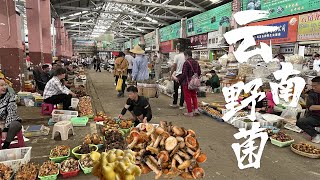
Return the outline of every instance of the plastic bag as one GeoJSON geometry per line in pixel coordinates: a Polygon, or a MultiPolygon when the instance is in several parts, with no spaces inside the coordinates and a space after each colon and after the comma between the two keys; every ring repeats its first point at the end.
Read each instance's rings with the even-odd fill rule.
{"type": "Polygon", "coordinates": [[[283,118],[291,120],[291,121],[294,120],[296,121],[297,120],[296,117],[297,119],[298,108],[290,107],[289,106],[284,110],[283,111],[281,114],[281,118],[282,116],[283,118]]]}
{"type": "Polygon", "coordinates": [[[122,77],[120,77],[117,82],[116,91],[121,91],[122,89],[123,80],[122,77]]]}
{"type": "Polygon", "coordinates": [[[24,101],[26,107],[33,107],[34,105],[34,101],[31,99],[25,98],[24,101]]]}
{"type": "Polygon", "coordinates": [[[166,84],[166,89],[167,93],[168,93],[172,94],[174,91],[174,82],[172,81],[168,81],[166,84]]]}

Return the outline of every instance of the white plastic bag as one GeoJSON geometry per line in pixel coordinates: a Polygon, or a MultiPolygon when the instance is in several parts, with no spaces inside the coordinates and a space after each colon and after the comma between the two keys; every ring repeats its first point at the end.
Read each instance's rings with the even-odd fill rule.
{"type": "Polygon", "coordinates": [[[167,81],[166,88],[167,93],[171,94],[174,93],[174,82],[172,81],[167,81]]]}
{"type": "Polygon", "coordinates": [[[34,105],[34,101],[31,99],[25,98],[24,101],[26,107],[33,107],[34,105]]]}
{"type": "Polygon", "coordinates": [[[281,117],[284,117],[282,118],[293,120],[297,120],[296,117],[297,117],[298,109],[299,108],[296,108],[288,106],[285,110],[283,110],[282,114],[281,112],[281,117]]]}

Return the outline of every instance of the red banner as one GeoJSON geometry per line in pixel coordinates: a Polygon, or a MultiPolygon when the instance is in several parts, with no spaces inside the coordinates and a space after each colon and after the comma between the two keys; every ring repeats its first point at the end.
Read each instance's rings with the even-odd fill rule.
{"type": "Polygon", "coordinates": [[[175,51],[173,48],[172,44],[173,44],[172,42],[174,41],[170,40],[169,41],[161,42],[160,45],[160,52],[163,53],[167,53],[175,51]]]}
{"type": "Polygon", "coordinates": [[[247,24],[250,26],[276,26],[280,28],[277,31],[256,35],[255,38],[257,42],[264,42],[268,44],[270,44],[270,39],[272,44],[279,44],[295,42],[297,41],[298,25],[298,16],[290,16],[286,17],[275,19],[258,22],[247,24]]]}

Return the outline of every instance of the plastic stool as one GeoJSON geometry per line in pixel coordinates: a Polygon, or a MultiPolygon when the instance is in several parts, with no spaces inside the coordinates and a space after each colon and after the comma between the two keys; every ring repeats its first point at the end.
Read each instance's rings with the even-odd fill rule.
{"type": "Polygon", "coordinates": [[[72,130],[72,134],[74,135],[74,132],[72,124],[70,121],[62,121],[55,123],[53,129],[52,135],[52,139],[54,139],[56,131],[57,132],[59,132],[61,137],[61,141],[62,139],[63,141],[68,139],[68,135],[70,130],[72,130]]]}
{"type": "Polygon", "coordinates": [[[51,115],[52,112],[54,108],[54,105],[52,104],[46,103],[42,103],[41,108],[41,114],[44,115],[51,115]]]}
{"type": "MultiPolygon", "coordinates": [[[[15,143],[11,142],[10,146],[8,147],[11,148],[15,148],[24,147],[25,145],[24,139],[23,137],[22,130],[20,130],[15,137],[14,140],[16,140],[19,142],[15,143]]],[[[7,135],[7,132],[2,132],[2,134],[0,134],[0,149],[2,149],[2,142],[3,144],[5,140],[7,135]]]]}

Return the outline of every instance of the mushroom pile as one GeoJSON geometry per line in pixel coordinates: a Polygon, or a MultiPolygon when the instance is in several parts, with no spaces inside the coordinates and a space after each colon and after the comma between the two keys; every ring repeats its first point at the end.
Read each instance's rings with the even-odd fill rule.
{"type": "Polygon", "coordinates": [[[202,163],[206,161],[207,157],[200,149],[194,130],[187,130],[182,127],[174,126],[172,124],[162,120],[159,127],[155,127],[154,125],[150,124],[143,125],[139,128],[133,128],[127,138],[128,148],[136,152],[136,164],[139,165],[143,174],[148,174],[151,170],[156,174],[155,179],[159,179],[162,175],[165,178],[172,178],[180,176],[186,179],[193,179],[203,178],[205,173],[198,163],[202,163]]]}

